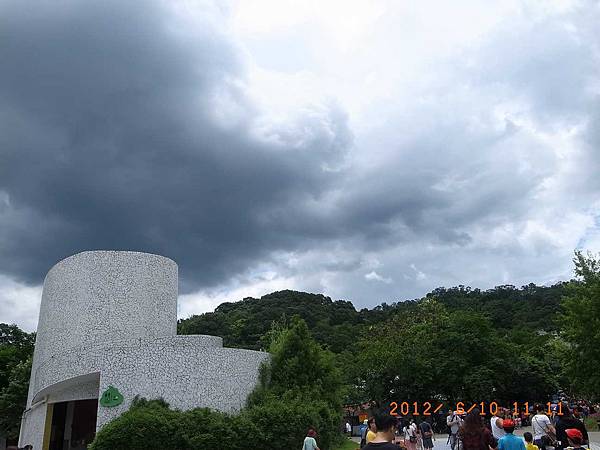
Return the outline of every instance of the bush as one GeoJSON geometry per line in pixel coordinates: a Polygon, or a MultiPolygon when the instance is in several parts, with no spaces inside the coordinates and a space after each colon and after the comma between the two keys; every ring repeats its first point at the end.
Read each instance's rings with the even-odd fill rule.
{"type": "Polygon", "coordinates": [[[135,401],[129,411],[105,425],[97,435],[90,448],[94,450],[116,450],[120,449],[143,450],[184,449],[189,448],[185,438],[181,432],[181,412],[169,409],[167,404],[162,401],[147,401],[143,399],[138,405],[135,401]]]}
{"type": "Polygon", "coordinates": [[[251,422],[255,424],[262,432],[263,439],[258,449],[286,450],[298,447],[306,435],[307,428],[314,427],[318,432],[319,448],[329,449],[340,440],[339,426],[341,418],[339,412],[331,407],[324,401],[317,398],[293,397],[289,395],[282,397],[277,397],[273,395],[267,395],[261,403],[248,408],[245,412],[251,422]]]}

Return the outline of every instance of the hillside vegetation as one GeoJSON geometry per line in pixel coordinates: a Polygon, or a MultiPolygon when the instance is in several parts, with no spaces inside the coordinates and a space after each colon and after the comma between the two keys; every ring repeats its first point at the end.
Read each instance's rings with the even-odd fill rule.
{"type": "MultiPolygon", "coordinates": [[[[253,349],[264,348],[262,339],[274,323],[298,315],[306,321],[312,334],[318,342],[335,353],[339,353],[356,345],[360,336],[371,327],[382,323],[397,315],[406,316],[418,313],[418,306],[423,300],[402,301],[390,304],[384,303],[372,309],[356,310],[351,301],[333,300],[325,295],[285,290],[266,295],[260,298],[246,298],[238,302],[221,304],[213,311],[178,321],[178,334],[205,334],[221,336],[226,346],[253,349]]],[[[561,298],[565,295],[567,283],[562,283],[549,287],[538,286],[531,284],[518,288],[507,285],[484,291],[467,287],[439,288],[428,294],[424,299],[434,299],[450,312],[469,311],[480,313],[489,319],[497,329],[505,332],[524,329],[530,331],[553,332],[558,331],[557,314],[560,309],[561,298]]]]}
{"type": "Polygon", "coordinates": [[[286,290],[255,298],[247,298],[239,302],[222,304],[213,312],[193,316],[179,322],[179,334],[211,334],[223,337],[226,346],[264,350],[271,329],[283,326],[295,315],[304,319],[317,342],[335,354],[336,363],[344,378],[346,389],[345,402],[375,401],[382,403],[394,400],[426,400],[435,396],[456,401],[542,401],[560,388],[569,388],[561,361],[567,349],[558,332],[561,299],[568,291],[568,282],[545,288],[531,284],[523,287],[501,286],[485,291],[462,286],[436,289],[420,300],[385,303],[372,309],[356,310],[351,301],[335,300],[322,295],[286,290]]]}

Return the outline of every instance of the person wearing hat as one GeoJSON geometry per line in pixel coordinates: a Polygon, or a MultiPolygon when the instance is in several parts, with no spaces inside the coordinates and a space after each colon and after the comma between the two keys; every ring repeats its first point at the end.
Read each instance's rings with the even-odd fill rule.
{"type": "Polygon", "coordinates": [[[575,450],[585,450],[585,447],[582,446],[583,442],[583,435],[581,431],[572,427],[571,429],[565,430],[569,445],[567,448],[575,450]]]}
{"type": "Polygon", "coordinates": [[[514,420],[509,418],[505,418],[502,422],[502,428],[506,434],[498,440],[498,450],[526,450],[525,445],[523,439],[513,434],[515,428],[515,424],[514,420]]]}

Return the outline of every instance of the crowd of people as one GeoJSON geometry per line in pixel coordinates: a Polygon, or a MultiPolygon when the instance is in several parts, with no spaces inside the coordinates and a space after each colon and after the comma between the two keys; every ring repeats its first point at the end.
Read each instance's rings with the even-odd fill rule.
{"type": "MultiPolygon", "coordinates": [[[[533,413],[524,415],[514,414],[511,410],[499,408],[488,422],[476,408],[467,414],[460,414],[456,411],[449,411],[444,421],[448,432],[447,444],[454,450],[576,450],[589,448],[589,437],[584,421],[591,411],[578,404],[572,407],[565,403],[560,405],[560,414],[549,414],[546,405],[536,405],[533,413]],[[526,423],[531,425],[531,432],[525,432],[522,437],[515,435],[513,431],[526,423]]],[[[438,424],[433,417],[427,417],[418,422],[413,418],[394,417],[387,412],[381,412],[365,420],[365,425],[361,432],[361,448],[367,450],[432,450],[435,446],[435,428],[438,424]]],[[[311,428],[304,442],[303,450],[318,450],[315,430],[311,428]]],[[[346,423],[346,431],[350,432],[350,425],[346,423]]]]}

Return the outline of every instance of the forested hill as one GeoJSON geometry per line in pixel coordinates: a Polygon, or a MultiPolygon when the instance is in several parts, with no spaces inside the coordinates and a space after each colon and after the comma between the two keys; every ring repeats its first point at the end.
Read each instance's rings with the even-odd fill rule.
{"type": "Polygon", "coordinates": [[[264,337],[275,321],[283,321],[295,315],[301,316],[307,323],[312,333],[319,342],[336,354],[355,345],[360,335],[371,326],[385,322],[395,316],[418,314],[418,305],[426,299],[431,298],[444,305],[449,312],[473,311],[487,316],[497,330],[555,331],[557,326],[555,319],[560,306],[560,299],[565,293],[567,283],[560,283],[550,287],[537,286],[532,284],[518,288],[511,286],[501,286],[485,291],[462,286],[436,289],[421,300],[402,301],[390,304],[384,303],[372,309],[364,309],[357,311],[351,302],[340,300],[335,301],[323,295],[286,290],[272,293],[259,298],[247,298],[238,302],[221,304],[214,312],[197,315],[179,321],[178,329],[180,334],[205,334],[221,336],[226,346],[259,349],[264,347],[264,337]]]}

